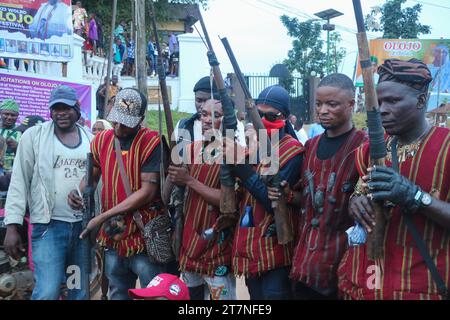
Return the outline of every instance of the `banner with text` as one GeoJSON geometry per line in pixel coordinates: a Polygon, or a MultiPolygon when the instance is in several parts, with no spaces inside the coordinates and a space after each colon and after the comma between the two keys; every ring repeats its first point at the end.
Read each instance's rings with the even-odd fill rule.
{"type": "MultiPolygon", "coordinates": [[[[443,103],[448,103],[450,98],[450,62],[449,57],[450,39],[376,39],[370,41],[371,61],[373,68],[375,84],[378,82],[378,75],[376,72],[377,68],[387,59],[395,59],[408,60],[414,58],[422,61],[427,65],[431,72],[433,80],[429,88],[430,93],[429,106],[429,110],[433,109],[443,103]]],[[[363,83],[360,64],[358,63],[356,83],[356,87],[363,87],[363,83]]]]}
{"type": "Polygon", "coordinates": [[[66,85],[75,89],[77,93],[78,99],[81,105],[81,112],[82,116],[86,121],[85,125],[91,127],[92,114],[91,113],[91,101],[92,89],[90,85],[86,85],[74,83],[49,80],[41,78],[33,78],[0,73],[0,102],[8,98],[13,99],[20,104],[20,113],[18,123],[25,117],[29,115],[39,115],[48,120],[50,119],[50,112],[48,107],[48,103],[51,91],[56,87],[60,85],[66,85]]]}
{"type": "Polygon", "coordinates": [[[71,0],[0,0],[0,57],[27,59],[65,62],[71,60],[73,53],[73,33],[71,0]]]}

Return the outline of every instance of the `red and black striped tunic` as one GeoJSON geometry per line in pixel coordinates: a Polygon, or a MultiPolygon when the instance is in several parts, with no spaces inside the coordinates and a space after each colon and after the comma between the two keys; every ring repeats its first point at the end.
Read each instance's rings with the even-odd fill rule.
{"type": "MultiPolygon", "coordinates": [[[[291,265],[294,244],[294,240],[286,245],[279,245],[276,235],[266,237],[265,235],[270,225],[274,223],[274,216],[266,212],[263,206],[246,190],[240,206],[240,218],[244,215],[246,206],[251,206],[253,210],[254,227],[244,228],[240,227],[238,222],[233,243],[233,270],[236,275],[243,275],[246,277],[252,277],[260,275],[265,272],[278,268],[291,265]]],[[[303,152],[303,147],[297,140],[286,134],[280,141],[279,148],[280,166],[280,170],[292,159],[303,152]]],[[[297,218],[290,206],[289,209],[289,218],[294,229],[297,218]]],[[[257,169],[259,173],[262,169],[262,167],[260,164],[257,169]]]]}
{"type": "Polygon", "coordinates": [[[303,193],[302,202],[303,209],[299,227],[299,239],[296,247],[290,277],[296,280],[317,288],[337,288],[337,282],[336,269],[346,249],[347,237],[345,231],[353,225],[353,220],[348,213],[348,201],[359,178],[355,163],[355,151],[366,139],[366,134],[362,131],[353,129],[336,154],[328,160],[320,160],[317,156],[318,145],[323,134],[307,141],[305,145],[305,157],[302,170],[302,178],[300,182],[300,188],[303,193]],[[313,175],[314,187],[314,192],[323,192],[323,211],[319,212],[313,207],[312,198],[306,173],[308,171],[313,175]],[[335,173],[334,186],[328,187],[330,176],[335,173]]]}
{"type": "MultiPolygon", "coordinates": [[[[91,150],[93,154],[94,164],[101,168],[103,186],[101,199],[103,212],[107,211],[126,199],[127,197],[122,181],[119,170],[114,147],[114,130],[108,130],[100,133],[95,137],[91,144],[91,150]]],[[[139,130],[132,143],[130,149],[126,152],[122,152],[124,166],[130,181],[132,193],[141,188],[141,167],[150,156],[153,151],[160,141],[158,133],[146,128],[139,130]]],[[[115,241],[106,235],[102,227],[98,238],[99,244],[116,249],[119,255],[128,257],[145,251],[145,243],[140,230],[133,221],[133,214],[129,213],[125,216],[126,228],[121,241],[115,241]]],[[[142,216],[144,225],[161,212],[150,209],[151,203],[149,205],[138,210],[142,216]]],[[[160,201],[159,195],[152,203],[160,201]]]]}
{"type": "MultiPolygon", "coordinates": [[[[385,257],[375,265],[373,261],[368,260],[366,253],[366,245],[350,247],[345,254],[338,269],[340,295],[347,299],[404,299],[408,300],[427,299],[442,299],[438,292],[432,277],[404,221],[399,207],[395,207],[391,212],[391,217],[387,224],[384,243],[385,257]]],[[[400,164],[400,173],[427,192],[445,202],[450,202],[450,129],[434,127],[421,144],[416,154],[400,164]]],[[[450,231],[428,218],[419,210],[413,217],[413,221],[426,245],[431,257],[437,265],[438,271],[448,287],[450,283],[450,231]]],[[[369,146],[365,145],[357,152],[357,164],[360,175],[365,175],[369,160],[369,146]]],[[[386,166],[391,166],[390,162],[386,160],[386,166]]]]}
{"type": "MultiPolygon", "coordinates": [[[[217,234],[212,240],[206,240],[202,238],[203,231],[212,227],[216,221],[220,213],[219,208],[209,204],[194,190],[187,188],[185,197],[184,216],[184,225],[182,242],[180,252],[180,270],[198,273],[213,276],[217,268],[222,265],[231,266],[231,249],[233,236],[230,234],[219,244],[217,234]]],[[[189,170],[191,176],[203,184],[214,189],[220,189],[220,181],[219,177],[220,169],[220,164],[208,164],[201,160],[197,161],[192,161],[189,170]]],[[[201,142],[192,144],[188,148],[188,157],[193,159],[194,155],[201,158],[201,142]]]]}

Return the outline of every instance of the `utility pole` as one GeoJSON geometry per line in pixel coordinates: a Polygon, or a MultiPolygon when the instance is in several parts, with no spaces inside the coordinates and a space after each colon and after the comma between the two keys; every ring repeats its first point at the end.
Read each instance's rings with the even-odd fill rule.
{"type": "Polygon", "coordinates": [[[105,98],[105,104],[104,106],[105,110],[104,115],[105,119],[106,119],[110,111],[109,104],[109,90],[111,79],[112,65],[113,55],[114,33],[116,21],[117,4],[117,0],[114,0],[113,3],[112,13],[111,30],[109,48],[108,59],[107,76],[106,74],[107,80],[105,98]]]}
{"type": "MultiPolygon", "coordinates": [[[[135,61],[136,67],[135,67],[137,86],[140,92],[142,92],[148,100],[148,97],[146,55],[147,42],[146,39],[145,19],[146,5],[145,0],[135,0],[135,16],[136,38],[135,43],[136,47],[135,56],[136,57],[135,61]]],[[[145,117],[144,123],[144,127],[147,127],[147,118],[145,117]]]]}
{"type": "Polygon", "coordinates": [[[327,10],[316,13],[314,15],[328,22],[322,26],[322,30],[327,31],[327,69],[326,67],[327,74],[329,74],[331,70],[330,69],[330,31],[336,30],[335,29],[335,25],[331,24],[330,23],[330,19],[343,15],[344,14],[334,9],[327,9],[327,10]]]}

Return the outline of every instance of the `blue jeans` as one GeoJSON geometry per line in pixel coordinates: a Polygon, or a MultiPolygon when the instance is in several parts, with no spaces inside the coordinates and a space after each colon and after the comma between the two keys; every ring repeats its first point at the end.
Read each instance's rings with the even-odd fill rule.
{"type": "Polygon", "coordinates": [[[34,272],[35,284],[31,299],[34,300],[56,300],[60,298],[61,292],[61,284],[67,281],[68,295],[68,300],[83,300],[87,298],[86,291],[84,287],[86,272],[82,262],[82,241],[78,239],[82,229],[81,222],[73,223],[51,220],[49,224],[33,224],[31,239],[32,239],[32,256],[35,268],[34,272]]]}
{"type": "Polygon", "coordinates": [[[262,274],[261,276],[253,278],[246,278],[245,280],[250,296],[250,300],[288,300],[292,298],[292,294],[291,283],[289,277],[289,268],[280,268],[268,271],[262,274]]]}
{"type": "Polygon", "coordinates": [[[150,263],[148,256],[145,253],[136,255],[129,257],[120,257],[115,250],[108,247],[105,252],[105,272],[109,282],[109,296],[110,300],[130,300],[128,294],[128,290],[136,287],[137,278],[139,278],[140,284],[142,288],[145,288],[156,275],[160,274],[163,270],[163,266],[150,263]]]}

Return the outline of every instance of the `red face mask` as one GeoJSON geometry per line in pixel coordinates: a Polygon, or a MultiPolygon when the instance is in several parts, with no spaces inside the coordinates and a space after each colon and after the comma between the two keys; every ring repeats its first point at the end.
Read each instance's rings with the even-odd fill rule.
{"type": "Polygon", "coordinates": [[[278,120],[271,122],[267,120],[264,118],[261,119],[268,133],[269,137],[271,137],[272,133],[272,132],[277,131],[284,127],[285,125],[285,121],[283,120],[278,120]]]}

